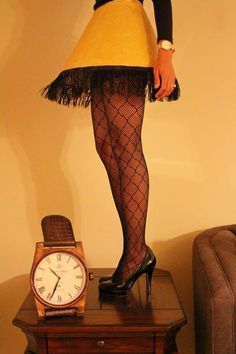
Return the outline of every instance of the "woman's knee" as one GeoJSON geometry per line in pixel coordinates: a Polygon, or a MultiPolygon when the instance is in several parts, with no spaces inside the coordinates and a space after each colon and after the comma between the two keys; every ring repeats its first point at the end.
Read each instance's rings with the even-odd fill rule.
{"type": "Polygon", "coordinates": [[[114,153],[118,158],[122,156],[122,160],[129,162],[131,158],[131,155],[134,156],[138,153],[142,152],[141,145],[141,140],[139,136],[135,134],[134,133],[131,137],[123,133],[119,134],[121,135],[116,134],[114,137],[114,135],[110,136],[111,141],[111,145],[114,153]]]}
{"type": "Polygon", "coordinates": [[[106,162],[107,159],[110,159],[112,152],[112,148],[109,140],[108,137],[103,136],[105,137],[103,138],[95,138],[95,148],[97,153],[101,159],[102,161],[106,162]]]}

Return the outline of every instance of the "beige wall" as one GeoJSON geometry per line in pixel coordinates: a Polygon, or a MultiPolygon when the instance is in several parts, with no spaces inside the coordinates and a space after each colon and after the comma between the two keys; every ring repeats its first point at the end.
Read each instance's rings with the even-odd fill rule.
{"type": "MultiPolygon", "coordinates": [[[[42,240],[40,221],[45,214],[59,213],[71,218],[77,239],[83,240],[89,266],[98,267],[115,266],[119,258],[122,244],[121,229],[109,187],[107,175],[95,150],[90,111],[82,109],[72,109],[49,102],[39,97],[39,90],[56,76],[92,13],[93,0],[73,0],[69,1],[51,0],[2,0],[0,6],[2,32],[0,44],[1,62],[1,112],[0,135],[1,157],[1,202],[0,311],[0,354],[22,354],[26,343],[22,332],[10,323],[29,288],[28,276],[34,252],[35,242],[42,240]]],[[[175,51],[173,62],[182,90],[180,101],[147,103],[143,128],[143,146],[150,177],[150,191],[146,235],[147,241],[158,257],[158,266],[171,271],[188,318],[188,325],[183,328],[177,338],[181,354],[194,354],[191,252],[192,242],[197,233],[203,229],[236,221],[235,208],[236,187],[235,102],[236,83],[235,78],[235,19],[236,3],[232,0],[227,0],[227,8],[222,1],[173,1],[175,51]]],[[[152,2],[145,0],[145,8],[154,26],[152,2]]]]}

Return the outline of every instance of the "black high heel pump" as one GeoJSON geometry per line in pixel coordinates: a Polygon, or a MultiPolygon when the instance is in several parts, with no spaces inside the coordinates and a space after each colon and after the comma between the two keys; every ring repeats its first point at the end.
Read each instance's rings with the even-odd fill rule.
{"type": "Polygon", "coordinates": [[[125,280],[121,282],[116,282],[112,277],[106,281],[100,282],[99,287],[99,291],[102,293],[117,295],[126,295],[131,289],[136,280],[143,274],[146,273],[146,290],[148,295],[152,294],[151,293],[151,282],[153,273],[156,263],[156,258],[151,249],[147,245],[147,252],[142,262],[138,266],[131,276],[125,280]]]}
{"type": "Polygon", "coordinates": [[[99,278],[99,283],[112,279],[114,276],[115,275],[107,275],[109,276],[104,276],[99,278]]]}
{"type": "Polygon", "coordinates": [[[99,278],[99,283],[113,279],[115,279],[117,269],[116,269],[113,274],[105,276],[103,276],[99,278]]]}

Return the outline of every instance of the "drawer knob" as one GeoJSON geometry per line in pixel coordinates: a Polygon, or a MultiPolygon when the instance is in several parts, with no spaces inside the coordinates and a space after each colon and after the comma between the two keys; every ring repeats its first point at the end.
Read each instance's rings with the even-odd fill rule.
{"type": "Polygon", "coordinates": [[[103,340],[98,340],[97,342],[97,346],[101,348],[102,347],[104,347],[105,343],[103,340]]]}

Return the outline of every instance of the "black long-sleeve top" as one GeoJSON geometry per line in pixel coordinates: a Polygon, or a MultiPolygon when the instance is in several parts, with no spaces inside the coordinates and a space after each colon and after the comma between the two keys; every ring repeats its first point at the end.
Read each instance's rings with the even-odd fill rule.
{"type": "MultiPolygon", "coordinates": [[[[173,30],[172,11],[172,7],[171,0],[152,0],[153,3],[155,20],[157,32],[157,42],[158,44],[160,40],[165,39],[169,40],[173,45],[173,30]]],[[[93,7],[94,10],[106,3],[113,0],[95,0],[95,4],[93,7]]],[[[143,0],[139,0],[142,4],[143,4],[143,0]]]]}

